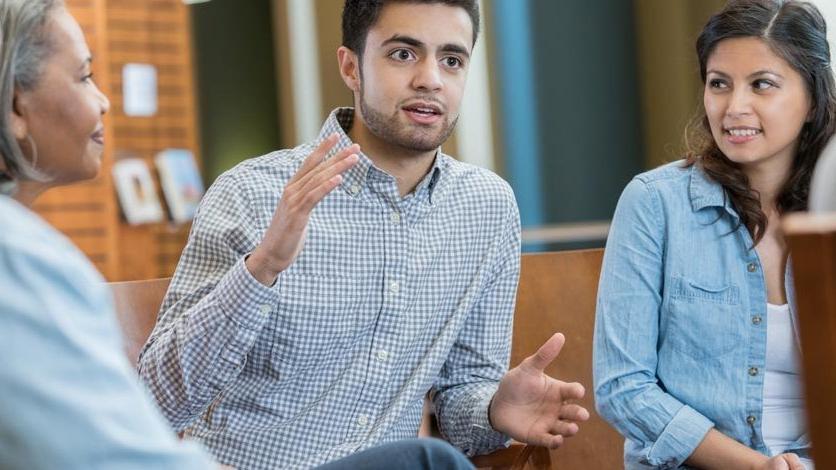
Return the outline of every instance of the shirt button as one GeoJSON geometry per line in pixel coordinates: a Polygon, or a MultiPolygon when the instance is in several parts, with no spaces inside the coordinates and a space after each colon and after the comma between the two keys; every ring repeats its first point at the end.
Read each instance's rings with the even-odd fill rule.
{"type": "Polygon", "coordinates": [[[396,212],[392,212],[390,215],[390,220],[391,220],[393,224],[399,224],[401,220],[401,218],[400,214],[396,212]]]}
{"type": "Polygon", "coordinates": [[[352,184],[349,190],[351,194],[355,196],[360,193],[361,189],[361,187],[357,184],[352,184]]]}
{"type": "Polygon", "coordinates": [[[390,283],[389,289],[391,293],[396,294],[399,292],[399,287],[400,289],[399,283],[396,281],[392,281],[394,282],[390,283]]]}
{"type": "Polygon", "coordinates": [[[360,415],[357,420],[357,423],[361,426],[365,426],[369,423],[369,419],[368,416],[364,415],[360,415]]]}
{"type": "Polygon", "coordinates": [[[757,270],[757,264],[753,262],[747,265],[747,268],[748,272],[753,273],[757,270]]]}
{"type": "Polygon", "coordinates": [[[759,371],[760,370],[756,367],[750,367],[748,371],[749,375],[753,377],[758,375],[759,371]]]}
{"type": "Polygon", "coordinates": [[[387,360],[389,356],[388,352],[384,350],[379,350],[377,353],[377,357],[379,361],[383,362],[387,360]]]}
{"type": "Polygon", "coordinates": [[[264,315],[268,315],[271,311],[272,309],[270,305],[264,304],[262,305],[260,305],[259,308],[260,313],[264,315]]]}
{"type": "Polygon", "coordinates": [[[750,415],[746,418],[746,422],[750,425],[753,425],[757,420],[756,416],[750,415]]]}
{"type": "Polygon", "coordinates": [[[762,321],[762,317],[758,315],[754,315],[752,318],[752,324],[755,325],[760,325],[762,321]]]}

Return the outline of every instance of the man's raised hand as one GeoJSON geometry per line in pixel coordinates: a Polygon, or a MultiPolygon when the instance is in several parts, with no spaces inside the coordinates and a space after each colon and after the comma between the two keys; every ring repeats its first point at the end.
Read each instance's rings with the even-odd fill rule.
{"type": "Polygon", "coordinates": [[[285,187],[271,222],[261,242],[246,260],[246,265],[251,274],[261,283],[269,286],[273,284],[278,274],[291,265],[301,251],[304,244],[309,219],[314,207],[342,182],[342,174],[358,163],[360,147],[355,144],[344,149],[329,159],[324,159],[340,139],[336,133],[327,138],[305,159],[297,172],[285,187]]]}

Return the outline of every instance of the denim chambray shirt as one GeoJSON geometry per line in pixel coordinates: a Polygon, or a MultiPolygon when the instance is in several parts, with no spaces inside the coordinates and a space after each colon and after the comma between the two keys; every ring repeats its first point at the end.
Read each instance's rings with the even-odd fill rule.
{"type": "MultiPolygon", "coordinates": [[[[697,166],[686,168],[679,161],[637,176],[627,186],[618,203],[607,244],[598,292],[593,359],[596,405],[599,413],[625,437],[625,468],[679,468],[712,428],[766,455],[761,429],[763,386],[767,333],[767,293],[760,260],[750,237],[720,185],[712,181],[697,166]]],[[[792,279],[788,269],[785,279],[789,303],[793,305],[792,279]]],[[[804,435],[792,447],[802,448],[809,444],[804,435]]]]}

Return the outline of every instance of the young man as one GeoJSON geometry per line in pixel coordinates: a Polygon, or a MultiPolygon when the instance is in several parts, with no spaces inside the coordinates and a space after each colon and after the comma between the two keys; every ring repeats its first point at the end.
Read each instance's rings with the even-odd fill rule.
{"type": "Polygon", "coordinates": [[[220,177],[203,200],[157,325],[140,359],[140,370],[173,426],[201,440],[222,462],[243,468],[310,467],[383,443],[416,436],[425,395],[430,391],[444,437],[471,456],[505,445],[509,438],[557,448],[589,415],[581,406],[563,403],[583,396],[583,386],[556,381],[541,372],[560,351],[564,337],[556,335],[519,367],[507,373],[520,248],[519,216],[509,185],[490,172],[458,162],[438,150],[455,127],[479,20],[476,0],[418,1],[346,0],[343,16],[344,46],[337,51],[342,78],[353,94],[356,108],[336,109],[324,124],[319,141],[247,161],[220,177]]]}

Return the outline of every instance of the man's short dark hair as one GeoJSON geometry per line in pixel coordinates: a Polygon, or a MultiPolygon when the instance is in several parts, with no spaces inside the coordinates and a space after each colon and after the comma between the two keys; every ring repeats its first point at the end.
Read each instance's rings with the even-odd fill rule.
{"type": "Polygon", "coordinates": [[[473,44],[475,44],[480,28],[479,5],[477,0],[345,0],[342,18],[343,45],[356,53],[361,58],[363,54],[368,32],[377,21],[384,6],[391,3],[424,4],[440,4],[463,8],[470,16],[473,32],[473,44]]]}

